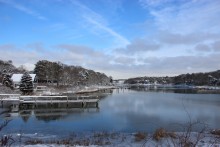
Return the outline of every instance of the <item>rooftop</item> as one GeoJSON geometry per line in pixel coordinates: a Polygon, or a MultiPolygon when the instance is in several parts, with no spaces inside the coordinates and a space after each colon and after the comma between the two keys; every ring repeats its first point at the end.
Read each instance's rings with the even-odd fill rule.
{"type": "MultiPolygon", "coordinates": [[[[21,78],[23,74],[13,74],[11,80],[12,78],[13,82],[20,82],[21,80],[21,78]]],[[[29,74],[32,78],[32,80],[33,82],[36,76],[36,74],[29,74]]]]}

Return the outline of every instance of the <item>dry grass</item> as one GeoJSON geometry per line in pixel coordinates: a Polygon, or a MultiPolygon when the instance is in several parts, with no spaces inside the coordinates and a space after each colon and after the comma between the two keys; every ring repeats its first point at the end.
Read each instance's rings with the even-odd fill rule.
{"type": "Polygon", "coordinates": [[[210,133],[214,135],[220,136],[220,130],[212,130],[210,133]]]}
{"type": "Polygon", "coordinates": [[[173,132],[167,132],[164,128],[160,128],[156,130],[153,135],[153,139],[157,141],[161,140],[163,138],[168,138],[166,137],[175,138],[178,136],[173,132]]]}
{"type": "Polygon", "coordinates": [[[77,145],[82,146],[86,146],[93,145],[102,146],[111,145],[110,139],[118,139],[117,137],[117,133],[99,132],[98,133],[94,133],[93,135],[89,137],[85,137],[81,138],[81,137],[78,138],[76,134],[71,134],[71,138],[60,140],[51,140],[47,141],[41,140],[34,140],[34,139],[26,141],[25,144],[26,145],[44,144],[54,144],[59,146],[60,145],[71,146],[75,146],[77,145]]]}
{"type": "Polygon", "coordinates": [[[30,145],[43,144],[43,141],[41,140],[29,140],[25,142],[26,145],[30,145]]]}
{"type": "Polygon", "coordinates": [[[142,141],[142,140],[146,139],[147,135],[146,133],[139,132],[134,135],[135,137],[135,141],[138,142],[142,141]]]}

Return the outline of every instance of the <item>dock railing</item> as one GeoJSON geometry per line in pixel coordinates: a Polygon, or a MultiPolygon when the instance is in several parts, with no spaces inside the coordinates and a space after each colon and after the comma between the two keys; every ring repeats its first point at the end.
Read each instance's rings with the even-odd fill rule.
{"type": "Polygon", "coordinates": [[[62,96],[39,96],[35,95],[27,96],[22,96],[18,94],[1,94],[0,96],[0,100],[3,106],[3,103],[15,103],[19,105],[26,105],[26,106],[30,105],[35,106],[38,104],[43,104],[50,103],[48,104],[66,103],[68,106],[68,103],[78,103],[82,105],[82,107],[86,107],[88,103],[95,103],[98,108],[98,101],[99,101],[98,97],[92,98],[85,96],[74,97],[62,96]]]}
{"type": "Polygon", "coordinates": [[[21,103],[52,103],[50,104],[55,103],[85,103],[89,102],[87,103],[91,103],[95,102],[94,103],[99,101],[99,99],[95,98],[97,99],[89,99],[82,97],[69,98],[68,96],[20,96],[19,99],[21,103]]]}
{"type": "Polygon", "coordinates": [[[18,99],[20,96],[20,94],[0,94],[0,99],[1,101],[7,99],[16,99],[14,98],[18,99]]]}

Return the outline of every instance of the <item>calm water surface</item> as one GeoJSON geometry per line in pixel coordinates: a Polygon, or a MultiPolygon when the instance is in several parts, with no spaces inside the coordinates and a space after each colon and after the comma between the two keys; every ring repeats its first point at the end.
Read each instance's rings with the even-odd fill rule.
{"type": "MultiPolygon", "coordinates": [[[[50,135],[68,135],[73,132],[107,131],[133,132],[142,131],[152,132],[157,128],[162,127],[176,131],[181,131],[182,129],[179,125],[187,122],[191,119],[193,121],[199,121],[208,124],[210,128],[220,128],[220,94],[196,94],[191,91],[159,90],[139,89],[127,90],[115,90],[110,94],[106,95],[99,103],[99,108],[74,108],[58,107],[43,107],[35,110],[15,112],[5,112],[0,117],[1,122],[8,117],[12,120],[4,130],[2,133],[18,133],[20,132],[28,134],[36,134],[34,133],[50,135]]],[[[0,111],[7,110],[6,108],[0,108],[0,111]]]]}

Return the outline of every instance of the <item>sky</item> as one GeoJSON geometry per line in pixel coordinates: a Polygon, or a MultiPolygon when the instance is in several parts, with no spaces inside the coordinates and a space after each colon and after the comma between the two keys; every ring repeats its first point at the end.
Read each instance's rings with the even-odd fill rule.
{"type": "Polygon", "coordinates": [[[29,70],[33,70],[36,62],[40,60],[59,61],[65,64],[79,66],[101,72],[116,79],[121,78],[128,78],[140,76],[174,76],[179,74],[214,71],[220,69],[220,0],[43,0],[0,0],[0,60],[12,60],[14,65],[19,66],[23,65],[29,70]]]}

